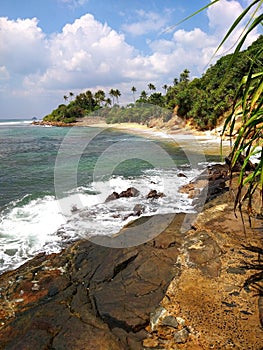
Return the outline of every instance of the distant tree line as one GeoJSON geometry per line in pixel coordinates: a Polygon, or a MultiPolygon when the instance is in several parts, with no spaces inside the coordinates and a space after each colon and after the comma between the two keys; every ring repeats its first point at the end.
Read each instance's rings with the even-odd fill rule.
{"type": "Polygon", "coordinates": [[[174,78],[172,87],[166,84],[162,86],[163,92],[157,92],[154,84],[149,83],[146,90],[141,91],[138,98],[136,99],[137,88],[132,85],[131,90],[133,98],[133,103],[129,104],[125,107],[119,107],[119,99],[122,93],[117,89],[110,89],[108,96],[103,90],[99,90],[93,93],[89,90],[76,96],[71,92],[64,96],[65,103],[60,105],[43,119],[46,121],[61,121],[67,123],[75,122],[77,118],[81,118],[89,114],[104,116],[107,123],[136,122],[146,124],[152,118],[160,117],[165,121],[169,120],[174,112],[183,119],[190,120],[198,128],[202,130],[211,129],[215,127],[218,121],[224,114],[230,110],[233,104],[237,88],[241,80],[248,72],[252,61],[257,57],[257,61],[254,65],[254,69],[255,73],[261,69],[263,61],[263,56],[258,56],[257,54],[263,46],[263,36],[260,36],[248,49],[238,53],[231,65],[231,69],[228,69],[232,55],[227,55],[219,59],[216,64],[208,68],[206,72],[201,78],[196,78],[190,81],[190,72],[187,68],[180,74],[179,78],[174,78]]]}

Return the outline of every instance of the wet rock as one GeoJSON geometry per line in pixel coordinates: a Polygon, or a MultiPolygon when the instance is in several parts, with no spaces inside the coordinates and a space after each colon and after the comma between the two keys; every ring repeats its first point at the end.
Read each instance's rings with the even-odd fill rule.
{"type": "Polygon", "coordinates": [[[131,187],[126,190],[121,192],[121,193],[114,192],[106,198],[105,202],[111,201],[114,200],[125,197],[127,198],[131,197],[135,197],[139,195],[140,192],[135,188],[133,187],[131,187]]]}
{"type": "Polygon", "coordinates": [[[78,207],[76,205],[72,205],[71,210],[72,213],[76,213],[78,211],[78,207]]]}
{"type": "Polygon", "coordinates": [[[144,206],[140,204],[136,204],[133,209],[133,211],[134,212],[130,213],[123,218],[123,220],[127,220],[126,219],[133,216],[134,217],[139,217],[145,210],[145,206],[144,206]]]}
{"type": "Polygon", "coordinates": [[[178,172],[177,177],[182,177],[187,178],[187,176],[183,173],[179,173],[178,172]]]}
{"type": "Polygon", "coordinates": [[[214,164],[216,165],[208,166],[207,170],[208,178],[209,181],[214,181],[220,179],[228,179],[229,167],[227,164],[214,164]]]}
{"type": "Polygon", "coordinates": [[[186,327],[181,330],[174,333],[174,339],[175,343],[186,343],[189,337],[190,332],[189,331],[186,327]]]}
{"type": "Polygon", "coordinates": [[[118,193],[114,191],[113,193],[106,198],[105,202],[111,201],[116,199],[120,198],[120,197],[118,193]]]}
{"type": "Polygon", "coordinates": [[[155,190],[151,190],[148,194],[146,198],[149,199],[156,199],[164,197],[164,194],[162,192],[158,192],[155,190]]]}
{"type": "Polygon", "coordinates": [[[133,209],[134,215],[135,216],[140,216],[144,211],[145,213],[145,206],[141,204],[136,204],[133,209]]]}
{"type": "MultiPolygon", "coordinates": [[[[0,328],[0,349],[10,350],[19,349],[66,349],[141,350],[142,346],[142,331],[150,321],[150,315],[162,299],[170,282],[179,272],[175,265],[178,255],[178,248],[171,243],[176,240],[182,241],[180,227],[186,215],[176,215],[173,220],[173,234],[165,231],[158,236],[159,244],[155,246],[154,241],[150,239],[147,243],[132,247],[119,249],[102,246],[88,241],[77,242],[60,254],[40,255],[15,271],[8,272],[0,276],[1,303],[0,308],[1,321],[0,328]],[[163,239],[168,246],[165,250],[160,248],[163,239]],[[32,292],[32,287],[37,280],[38,290],[32,292]]],[[[126,228],[125,235],[130,236],[130,229],[126,228]]],[[[166,220],[164,216],[158,216],[158,220],[166,220]]]]}
{"type": "Polygon", "coordinates": [[[226,164],[214,164],[216,165],[208,166],[206,170],[201,173],[195,180],[183,186],[179,190],[179,192],[188,194],[188,197],[192,199],[196,199],[193,204],[198,207],[200,201],[201,199],[202,204],[206,202],[210,201],[215,198],[219,195],[229,190],[229,187],[225,185],[229,178],[229,166],[226,164]]]}
{"type": "Polygon", "coordinates": [[[136,197],[138,196],[140,192],[135,188],[133,187],[131,187],[126,190],[127,191],[122,191],[119,195],[120,199],[122,197],[136,197]]]}

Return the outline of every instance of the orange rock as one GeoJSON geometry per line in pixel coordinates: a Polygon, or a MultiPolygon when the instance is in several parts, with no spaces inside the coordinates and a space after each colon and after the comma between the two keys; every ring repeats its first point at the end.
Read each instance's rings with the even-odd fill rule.
{"type": "Polygon", "coordinates": [[[159,344],[158,340],[157,339],[147,338],[148,339],[144,339],[143,342],[143,346],[147,348],[153,348],[158,346],[159,344]]]}

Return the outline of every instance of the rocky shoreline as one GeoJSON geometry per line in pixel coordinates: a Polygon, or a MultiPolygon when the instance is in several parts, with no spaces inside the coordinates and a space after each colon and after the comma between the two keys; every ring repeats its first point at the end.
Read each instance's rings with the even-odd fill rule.
{"type": "MultiPolygon", "coordinates": [[[[233,213],[233,200],[225,185],[224,170],[218,168],[210,174],[209,183],[211,198],[216,197],[207,203],[194,221],[189,224],[190,229],[185,232],[181,230],[186,214],[177,214],[157,215],[151,218],[151,224],[158,233],[162,226],[166,226],[162,233],[142,245],[120,249],[102,246],[90,241],[78,241],[59,254],[45,255],[41,254],[14,271],[7,272],[0,276],[0,350],[53,349],[113,350],[166,349],[245,349],[262,350],[263,338],[262,320],[263,320],[262,297],[257,297],[252,285],[246,283],[247,279],[256,271],[258,251],[244,247],[260,247],[262,240],[262,220],[252,219],[252,228],[245,222],[246,230],[245,234],[241,218],[233,213]],[[218,184],[215,188],[215,181],[221,180],[218,184]]],[[[114,237],[105,239],[113,241],[126,237],[130,239],[136,229],[140,233],[140,222],[148,219],[142,216],[114,237]]],[[[198,183],[191,185],[198,190],[198,183]]]]}

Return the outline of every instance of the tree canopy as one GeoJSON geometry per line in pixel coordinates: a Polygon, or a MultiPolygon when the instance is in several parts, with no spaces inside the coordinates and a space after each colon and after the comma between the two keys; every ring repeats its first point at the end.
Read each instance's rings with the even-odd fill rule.
{"type": "MultiPolygon", "coordinates": [[[[171,111],[176,111],[177,115],[184,119],[192,121],[193,125],[202,130],[210,129],[214,128],[221,119],[231,109],[236,98],[236,91],[244,75],[248,74],[252,61],[257,60],[253,65],[253,73],[259,72],[262,66],[263,60],[263,55],[261,49],[263,46],[263,36],[261,36],[246,50],[237,53],[234,61],[232,61],[233,56],[232,54],[222,57],[213,65],[208,68],[201,78],[190,79],[190,72],[186,67],[178,77],[173,78],[173,85],[164,84],[162,88],[164,92],[159,92],[153,83],[146,84],[146,89],[141,91],[136,101],[135,97],[136,87],[132,85],[131,89],[134,105],[150,104],[165,108],[171,111]],[[231,62],[231,69],[228,68],[231,62]]],[[[63,97],[65,102],[52,111],[44,120],[51,121],[73,122],[82,117],[103,108],[103,115],[109,123],[118,120],[118,122],[127,121],[140,122],[138,123],[148,122],[150,117],[147,112],[147,118],[144,116],[136,116],[137,112],[131,116],[131,104],[126,107],[118,108],[119,100],[122,94],[119,89],[109,89],[108,95],[101,89],[93,93],[89,90],[81,93],[73,98],[74,94],[71,92],[63,97]],[[107,110],[111,105],[112,111],[107,110]]],[[[152,117],[158,117],[157,113],[158,109],[153,109],[154,112],[152,117]]],[[[163,111],[159,117],[163,118],[163,111]]]]}

